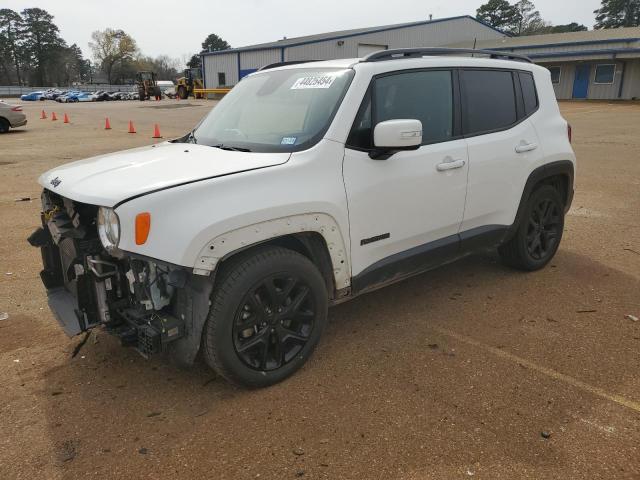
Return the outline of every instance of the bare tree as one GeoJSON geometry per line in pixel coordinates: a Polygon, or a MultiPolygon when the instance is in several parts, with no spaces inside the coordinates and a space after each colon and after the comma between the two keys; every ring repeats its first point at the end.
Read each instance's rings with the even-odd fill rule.
{"type": "Polygon", "coordinates": [[[117,30],[108,28],[103,31],[94,31],[92,34],[92,40],[89,44],[93,52],[94,58],[101,66],[108,79],[108,83],[112,83],[114,67],[119,64],[121,68],[125,63],[132,62],[138,50],[135,40],[122,30],[117,30]]]}

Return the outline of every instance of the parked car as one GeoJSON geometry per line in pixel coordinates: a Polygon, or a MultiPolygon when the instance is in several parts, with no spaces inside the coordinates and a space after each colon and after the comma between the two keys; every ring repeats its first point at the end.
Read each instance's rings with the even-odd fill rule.
{"type": "Polygon", "coordinates": [[[77,93],[76,91],[66,91],[59,95],[55,98],[55,102],[62,103],[67,103],[68,98],[73,95],[77,93]]]}
{"type": "Polygon", "coordinates": [[[46,100],[54,100],[60,96],[65,94],[67,92],[57,89],[50,89],[46,91],[42,95],[41,99],[46,100]]]}
{"type": "Polygon", "coordinates": [[[42,226],[29,238],[32,245],[42,248],[44,269],[41,274],[54,315],[70,336],[101,325],[146,355],[164,351],[184,364],[192,364],[199,350],[210,367],[233,383],[258,388],[279,382],[298,369],[311,355],[326,325],[328,307],[452,261],[480,249],[496,248],[506,264],[525,271],[541,269],[555,256],[563,234],[564,216],[572,202],[575,156],[571,146],[571,130],[558,109],[549,71],[516,54],[477,50],[403,49],[376,52],[363,59],[344,59],[293,65],[272,65],[244,78],[192,132],[178,140],[93,158],[51,170],[42,175],[42,226]]]}
{"type": "Polygon", "coordinates": [[[66,103],[89,102],[93,101],[93,97],[89,93],[85,92],[78,92],[71,94],[67,95],[66,102],[66,103]]]}
{"type": "Polygon", "coordinates": [[[10,128],[16,128],[27,125],[26,115],[22,112],[22,107],[18,105],[10,105],[0,100],[0,133],[4,133],[8,132],[10,128]]]}
{"type": "Polygon", "coordinates": [[[110,100],[109,96],[106,91],[99,91],[95,92],[91,95],[93,100],[94,101],[101,101],[110,100]]]}
{"type": "Polygon", "coordinates": [[[31,93],[21,95],[20,99],[23,101],[34,101],[43,100],[43,92],[41,91],[36,91],[32,92],[29,92],[31,93]]]}

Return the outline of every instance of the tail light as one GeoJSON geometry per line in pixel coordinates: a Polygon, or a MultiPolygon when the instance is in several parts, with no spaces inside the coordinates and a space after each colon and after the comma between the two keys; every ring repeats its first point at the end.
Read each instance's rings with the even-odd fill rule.
{"type": "Polygon", "coordinates": [[[567,124],[567,133],[569,142],[572,143],[572,128],[570,124],[567,124]]]}
{"type": "Polygon", "coordinates": [[[20,106],[15,106],[11,108],[11,110],[16,112],[20,112],[22,111],[22,107],[20,106]]]}

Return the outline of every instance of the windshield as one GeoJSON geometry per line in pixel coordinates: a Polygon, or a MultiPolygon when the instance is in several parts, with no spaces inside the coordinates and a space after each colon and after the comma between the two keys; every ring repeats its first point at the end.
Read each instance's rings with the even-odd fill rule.
{"type": "Polygon", "coordinates": [[[196,143],[224,148],[247,150],[258,152],[284,152],[297,151],[308,148],[319,141],[327,130],[353,76],[353,70],[337,69],[289,69],[265,72],[245,78],[227,94],[194,131],[190,138],[196,143]]]}

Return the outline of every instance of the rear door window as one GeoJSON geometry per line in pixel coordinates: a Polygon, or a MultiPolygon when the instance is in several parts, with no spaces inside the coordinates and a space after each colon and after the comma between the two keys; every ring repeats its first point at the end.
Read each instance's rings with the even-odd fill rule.
{"type": "Polygon", "coordinates": [[[476,135],[506,129],[513,125],[517,122],[516,98],[512,71],[498,70],[462,70],[460,76],[461,80],[463,107],[463,130],[466,135],[476,135]]]}

